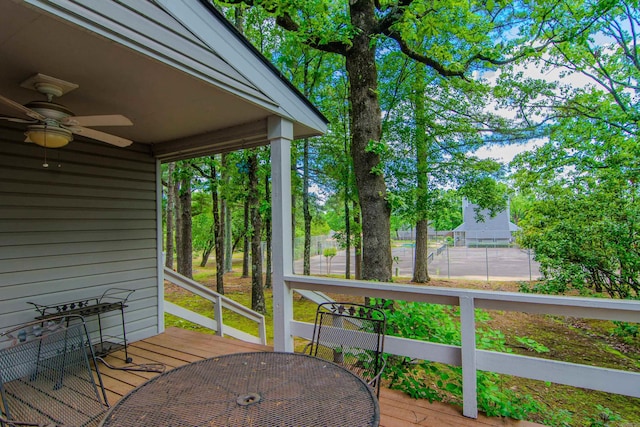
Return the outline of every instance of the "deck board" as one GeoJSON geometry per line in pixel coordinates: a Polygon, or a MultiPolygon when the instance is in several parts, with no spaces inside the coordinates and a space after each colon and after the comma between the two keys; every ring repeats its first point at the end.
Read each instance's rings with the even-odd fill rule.
{"type": "MultiPolygon", "coordinates": [[[[163,363],[169,369],[206,358],[227,354],[257,351],[273,351],[272,347],[259,345],[178,328],[168,328],[164,333],[130,344],[127,352],[135,364],[163,363]]],[[[380,395],[381,427],[422,427],[426,426],[453,427],[496,427],[500,426],[521,427],[534,427],[538,424],[508,419],[491,418],[480,415],[476,420],[463,417],[460,408],[436,402],[430,403],[425,400],[415,400],[396,390],[390,390],[383,387],[380,395]]],[[[100,370],[109,400],[112,405],[133,388],[158,375],[158,373],[129,371],[110,369],[100,363],[100,370]]],[[[113,366],[120,367],[127,366],[124,362],[124,352],[120,351],[104,357],[106,362],[113,366]]]]}

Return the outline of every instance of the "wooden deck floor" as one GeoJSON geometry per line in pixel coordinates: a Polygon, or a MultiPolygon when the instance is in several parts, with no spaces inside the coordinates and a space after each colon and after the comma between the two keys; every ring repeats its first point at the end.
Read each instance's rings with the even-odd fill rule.
{"type": "MultiPolygon", "coordinates": [[[[254,351],[272,351],[272,347],[267,347],[176,328],[170,328],[164,333],[141,341],[130,343],[128,351],[135,364],[163,363],[169,369],[202,359],[224,354],[254,351]]],[[[412,399],[400,392],[383,388],[380,397],[381,420],[380,427],[389,427],[438,426],[438,427],[499,426],[533,427],[539,424],[481,416],[476,420],[464,417],[459,408],[439,403],[431,404],[427,401],[412,399]]],[[[110,369],[101,364],[100,369],[109,400],[112,405],[132,389],[158,374],[150,372],[129,371],[110,369]]],[[[107,356],[104,361],[115,367],[125,366],[122,352],[107,356]]]]}

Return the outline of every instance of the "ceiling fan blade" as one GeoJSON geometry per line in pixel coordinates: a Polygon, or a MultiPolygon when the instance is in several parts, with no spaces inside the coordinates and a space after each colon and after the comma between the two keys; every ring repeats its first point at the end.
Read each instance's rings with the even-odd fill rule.
{"type": "Polygon", "coordinates": [[[131,145],[132,141],[127,139],[103,132],[88,128],[82,127],[69,127],[68,129],[72,132],[76,134],[94,139],[113,145],[120,147],[125,147],[131,145]]]}
{"type": "Polygon", "coordinates": [[[1,95],[0,96],[0,102],[12,107],[22,112],[28,116],[39,121],[45,121],[46,117],[37,112],[30,109],[14,101],[1,95]]]}
{"type": "Polygon", "coordinates": [[[38,123],[38,120],[35,119],[31,120],[18,118],[14,117],[10,117],[0,116],[0,120],[2,120],[19,123],[30,123],[28,124],[38,123]]]}
{"type": "Polygon", "coordinates": [[[122,115],[95,115],[91,116],[73,116],[67,117],[61,120],[61,123],[72,126],[129,126],[133,125],[130,119],[122,115]]]}

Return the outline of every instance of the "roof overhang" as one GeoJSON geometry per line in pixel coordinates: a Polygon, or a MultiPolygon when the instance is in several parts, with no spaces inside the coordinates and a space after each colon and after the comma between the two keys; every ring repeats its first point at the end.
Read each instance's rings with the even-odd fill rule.
{"type": "MultiPolygon", "coordinates": [[[[20,86],[21,82],[38,72],[77,84],[78,88],[65,94],[56,100],[78,115],[121,114],[131,119],[133,126],[98,128],[147,146],[154,155],[165,161],[228,151],[267,144],[267,120],[272,115],[292,121],[295,139],[322,134],[326,129],[326,119],[241,37],[206,1],[158,0],[91,1],[87,0],[0,0],[0,16],[4,17],[0,31],[0,94],[22,104],[43,99],[41,94],[20,86]]],[[[16,111],[0,104],[0,115],[15,115],[16,111]]]]}

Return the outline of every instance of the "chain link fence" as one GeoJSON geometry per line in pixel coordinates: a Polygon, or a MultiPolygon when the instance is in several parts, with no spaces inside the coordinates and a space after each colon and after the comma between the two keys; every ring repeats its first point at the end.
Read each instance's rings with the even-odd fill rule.
{"type": "MultiPolygon", "coordinates": [[[[539,264],[535,261],[531,251],[513,246],[506,247],[500,241],[493,245],[489,241],[481,247],[454,247],[447,243],[445,236],[438,236],[438,239],[431,239],[429,245],[428,271],[431,278],[457,278],[473,280],[502,281],[530,281],[539,279],[541,275],[539,264]]],[[[311,242],[311,275],[327,275],[344,276],[346,267],[346,250],[338,248],[337,242],[330,236],[314,236],[311,242]],[[335,256],[326,256],[333,254],[331,250],[324,252],[329,248],[337,249],[335,256]]],[[[397,277],[412,277],[415,259],[415,242],[407,240],[395,242],[392,249],[393,265],[393,275],[397,277]]],[[[296,238],[294,248],[294,273],[303,274],[303,256],[304,238],[296,238]]],[[[355,273],[355,252],[351,249],[351,278],[355,273]]]]}

